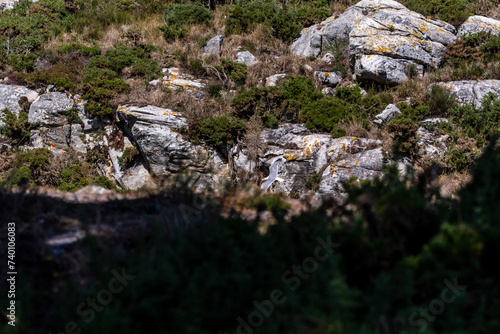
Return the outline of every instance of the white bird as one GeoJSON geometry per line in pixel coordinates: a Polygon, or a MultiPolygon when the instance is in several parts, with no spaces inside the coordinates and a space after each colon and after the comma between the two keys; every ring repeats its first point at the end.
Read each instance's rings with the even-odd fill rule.
{"type": "Polygon", "coordinates": [[[272,163],[270,167],[270,171],[269,175],[265,178],[262,180],[264,181],[261,185],[261,189],[267,190],[275,180],[281,182],[285,181],[281,178],[277,177],[278,171],[279,173],[279,168],[283,162],[283,158],[279,157],[272,163]]]}

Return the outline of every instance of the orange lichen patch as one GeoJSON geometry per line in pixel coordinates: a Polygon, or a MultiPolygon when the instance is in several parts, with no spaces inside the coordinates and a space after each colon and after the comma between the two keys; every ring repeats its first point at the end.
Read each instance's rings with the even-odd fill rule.
{"type": "Polygon", "coordinates": [[[133,174],[129,174],[129,177],[133,176],[131,175],[133,174]]]}
{"type": "Polygon", "coordinates": [[[326,72],[325,75],[325,77],[329,77],[330,73],[329,75],[329,72],[326,72]]]}
{"type": "Polygon", "coordinates": [[[57,146],[56,143],[52,143],[51,146],[54,148],[57,146]]]}
{"type": "Polygon", "coordinates": [[[78,103],[82,103],[82,99],[76,99],[77,104],[78,103]]]}

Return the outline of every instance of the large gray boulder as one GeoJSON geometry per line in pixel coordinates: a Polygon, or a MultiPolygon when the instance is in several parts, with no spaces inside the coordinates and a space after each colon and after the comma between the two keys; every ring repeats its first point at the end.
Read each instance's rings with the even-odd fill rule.
{"type": "Polygon", "coordinates": [[[473,104],[477,107],[480,107],[483,101],[484,97],[488,94],[500,95],[500,80],[466,80],[462,81],[442,82],[437,84],[447,90],[455,96],[460,104],[473,104]]]}
{"type": "Polygon", "coordinates": [[[287,193],[293,192],[299,194],[306,191],[305,185],[307,180],[316,173],[322,176],[317,195],[321,197],[335,197],[341,195],[343,182],[355,175],[361,179],[370,178],[380,174],[383,163],[380,148],[382,142],[374,140],[352,137],[332,138],[331,134],[312,134],[304,126],[296,124],[283,124],[277,128],[264,130],[261,135],[261,140],[268,145],[268,150],[261,156],[261,163],[271,169],[280,160],[277,170],[276,180],[267,189],[274,192],[279,191],[287,193]],[[332,180],[332,176],[337,169],[345,170],[332,180]],[[370,151],[380,149],[375,153],[370,151]]]}
{"type": "MultiPolygon", "coordinates": [[[[429,19],[415,12],[411,11],[401,4],[392,0],[362,0],[345,11],[337,20],[332,17],[317,25],[304,29],[291,46],[292,52],[300,56],[311,57],[316,57],[332,48],[339,47],[344,43],[348,43],[351,66],[357,68],[357,73],[360,77],[385,83],[399,83],[407,79],[407,67],[415,64],[436,67],[441,61],[447,45],[456,39],[454,27],[444,22],[429,19]],[[374,58],[375,62],[370,62],[366,55],[374,55],[383,56],[388,58],[374,58]],[[390,61],[391,57],[398,61],[390,61]],[[390,71],[397,71],[393,75],[390,71]]],[[[417,69],[420,73],[422,68],[417,69]]]]}
{"type": "Polygon", "coordinates": [[[221,50],[224,39],[224,35],[217,35],[208,41],[201,49],[202,54],[206,55],[215,54],[218,56],[222,55],[221,54],[221,50]]]}
{"type": "Polygon", "coordinates": [[[272,87],[276,86],[278,82],[282,80],[288,75],[283,73],[282,73],[280,74],[275,74],[267,78],[266,77],[265,87],[272,87]]]}
{"type": "Polygon", "coordinates": [[[142,107],[128,106],[120,106],[117,112],[121,121],[123,121],[125,130],[137,145],[140,152],[152,174],[157,176],[181,172],[188,170],[204,173],[208,173],[211,169],[218,171],[225,168],[221,160],[213,150],[201,146],[195,145],[183,138],[181,131],[187,128],[187,121],[181,114],[168,109],[151,106],[142,107]]]}
{"type": "Polygon", "coordinates": [[[355,67],[354,74],[356,75],[356,79],[361,80],[369,80],[389,85],[398,84],[405,82],[411,77],[412,73],[417,76],[423,76],[423,66],[418,64],[411,60],[397,59],[385,56],[373,55],[362,55],[355,63],[355,67]]]}
{"type": "Polygon", "coordinates": [[[28,122],[33,125],[60,126],[67,122],[67,113],[75,107],[73,99],[71,99],[69,94],[57,92],[47,92],[47,93],[39,96],[30,106],[28,117],[28,122]]]}
{"type": "Polygon", "coordinates": [[[29,103],[35,101],[38,96],[38,93],[34,91],[22,86],[12,85],[8,85],[0,84],[0,127],[6,124],[2,121],[5,116],[2,111],[6,109],[18,116],[20,111],[22,110],[20,103],[22,98],[26,98],[29,103]]]}
{"type": "Polygon", "coordinates": [[[472,16],[467,19],[462,25],[459,29],[457,34],[459,37],[463,37],[472,34],[483,32],[489,32],[495,35],[500,35],[500,21],[490,18],[482,16],[476,15],[477,16],[472,16]]]}

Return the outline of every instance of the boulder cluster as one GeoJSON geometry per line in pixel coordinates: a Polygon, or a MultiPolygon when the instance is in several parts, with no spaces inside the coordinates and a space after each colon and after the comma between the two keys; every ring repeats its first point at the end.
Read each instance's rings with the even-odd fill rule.
{"type": "MultiPolygon", "coordinates": [[[[302,124],[282,124],[276,128],[263,130],[259,137],[266,149],[254,160],[245,147],[235,144],[223,155],[215,148],[188,141],[185,134],[189,122],[180,112],[153,106],[122,105],[118,107],[115,121],[92,118],[85,109],[85,100],[50,86],[45,92],[37,92],[22,86],[0,84],[0,126],[5,125],[2,110],[6,109],[18,116],[23,109],[28,112],[28,121],[32,128],[29,143],[26,148],[46,148],[59,155],[70,147],[83,155],[98,145],[107,149],[110,164],[100,163],[101,173],[112,179],[122,188],[131,189],[155,186],[155,177],[188,171],[196,176],[197,187],[220,184],[226,178],[255,173],[259,169],[265,174],[274,174],[265,181],[265,190],[298,194],[306,188],[309,179],[316,178],[316,184],[313,188],[319,198],[343,195],[342,183],[351,178],[369,179],[381,174],[386,163],[396,163],[383,154],[382,141],[355,137],[332,138],[331,134],[312,133],[302,124]],[[133,151],[137,153],[132,163],[122,164],[123,157],[133,151]],[[123,139],[122,145],[112,144],[118,133],[123,139]]],[[[372,81],[384,84],[399,84],[413,77],[422,76],[427,68],[436,67],[442,61],[447,45],[468,34],[483,31],[500,34],[500,21],[478,16],[471,17],[457,30],[448,23],[427,18],[392,0],[362,0],[339,16],[304,29],[291,46],[291,52],[304,57],[330,57],[335,48],[348,48],[350,65],[357,81],[372,81]]],[[[500,82],[495,80],[444,82],[436,83],[455,95],[459,103],[479,105],[488,93],[500,94],[500,82]]],[[[183,73],[180,68],[163,68],[164,78],[150,82],[151,85],[162,85],[170,90],[182,89],[199,97],[205,94],[208,83],[183,73]]],[[[450,136],[436,137],[424,127],[448,120],[436,118],[423,121],[417,133],[420,154],[424,156],[444,156],[450,136]]],[[[325,93],[331,94],[342,81],[342,73],[317,71],[313,75],[316,80],[327,86],[325,93]]],[[[381,128],[402,112],[391,103],[373,121],[381,128]]],[[[225,36],[220,35],[210,39],[202,49],[203,54],[220,56],[225,36]]],[[[249,51],[240,51],[237,62],[252,66],[259,62],[249,51]]],[[[268,87],[275,86],[288,75],[281,72],[270,77],[262,84],[268,87]]],[[[13,1],[2,0],[9,6],[13,1]]]]}

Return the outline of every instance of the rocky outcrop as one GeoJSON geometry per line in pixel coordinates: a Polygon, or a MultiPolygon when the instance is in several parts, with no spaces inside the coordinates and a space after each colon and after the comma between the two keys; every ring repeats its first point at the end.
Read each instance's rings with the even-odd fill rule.
{"type": "Polygon", "coordinates": [[[6,124],[2,121],[5,116],[3,112],[6,109],[13,113],[17,116],[22,109],[20,103],[22,103],[22,99],[25,99],[28,103],[32,103],[34,101],[38,98],[38,93],[34,91],[22,86],[12,85],[8,85],[0,84],[0,127],[6,124]]]}
{"type": "Polygon", "coordinates": [[[500,95],[500,80],[465,80],[463,81],[442,82],[437,84],[447,90],[455,96],[460,104],[473,104],[477,107],[480,107],[485,96],[488,94],[500,95]]]}
{"type": "Polygon", "coordinates": [[[214,54],[218,56],[220,56],[222,51],[221,50],[223,43],[224,39],[224,35],[217,35],[208,41],[201,49],[202,54],[207,55],[214,54]]]}
{"type": "Polygon", "coordinates": [[[67,123],[67,114],[75,107],[74,102],[67,93],[53,92],[48,92],[40,96],[31,104],[28,116],[28,122],[33,125],[56,126],[60,126],[67,123]]]}
{"type": "Polygon", "coordinates": [[[385,56],[373,55],[363,55],[358,59],[356,60],[354,72],[357,80],[369,80],[388,85],[399,84],[405,82],[412,76],[423,76],[423,66],[416,63],[414,61],[401,59],[396,59],[385,56]]]}
{"type": "Polygon", "coordinates": [[[338,46],[342,42],[348,43],[350,60],[351,64],[357,71],[360,77],[381,82],[399,83],[407,79],[403,74],[408,72],[408,66],[416,64],[436,67],[440,62],[448,44],[456,39],[454,27],[447,23],[426,18],[420,14],[409,10],[398,2],[390,0],[362,0],[355,5],[347,9],[337,20],[332,17],[317,25],[304,29],[298,39],[295,40],[291,47],[292,52],[298,55],[307,57],[311,56],[316,57],[330,48],[338,46]],[[379,55],[387,58],[374,58],[375,62],[369,62],[368,55],[379,55]],[[397,74],[389,74],[393,70],[397,70],[397,74]]]}
{"type": "Polygon", "coordinates": [[[258,61],[256,57],[251,53],[248,51],[242,51],[237,53],[237,62],[243,64],[247,65],[245,66],[250,66],[254,64],[258,63],[258,61]]]}
{"type": "Polygon", "coordinates": [[[375,116],[375,118],[373,122],[379,126],[383,126],[386,124],[395,117],[401,114],[401,111],[393,104],[389,104],[383,111],[383,112],[375,116]]]}
{"type": "Polygon", "coordinates": [[[152,85],[156,85],[162,83],[167,89],[174,90],[184,90],[196,96],[202,96],[207,85],[203,80],[197,79],[193,76],[189,74],[184,73],[178,68],[170,67],[172,68],[164,68],[162,71],[165,76],[161,79],[154,80],[149,83],[152,85]]]}
{"type": "Polygon", "coordinates": [[[261,139],[270,147],[262,156],[262,162],[264,166],[271,167],[280,158],[284,159],[282,165],[278,167],[276,179],[269,187],[269,191],[279,191],[287,193],[300,193],[306,190],[305,185],[307,180],[316,173],[322,176],[317,195],[323,197],[336,196],[342,192],[342,183],[352,176],[356,176],[361,179],[370,178],[381,174],[384,161],[380,149],[381,141],[352,137],[333,138],[328,134],[311,134],[304,126],[295,124],[285,124],[275,129],[267,129],[262,132],[261,139]]]}
{"type": "Polygon", "coordinates": [[[472,16],[467,19],[462,25],[459,29],[457,34],[459,37],[463,37],[472,34],[483,32],[489,32],[495,35],[500,35],[500,21],[490,18],[482,16],[472,16]]]}
{"type": "Polygon", "coordinates": [[[226,167],[219,155],[211,149],[193,144],[182,137],[181,132],[187,128],[187,121],[181,114],[168,109],[151,106],[144,107],[120,106],[117,112],[120,119],[124,124],[125,131],[132,138],[153,175],[159,176],[182,172],[188,170],[197,172],[210,173],[210,171],[222,172],[226,167]]]}
{"type": "Polygon", "coordinates": [[[417,138],[419,138],[417,145],[418,145],[418,154],[422,157],[436,158],[439,159],[443,158],[446,152],[447,148],[447,144],[450,142],[451,138],[449,135],[437,135],[423,127],[419,127],[417,131],[417,138]]]}

